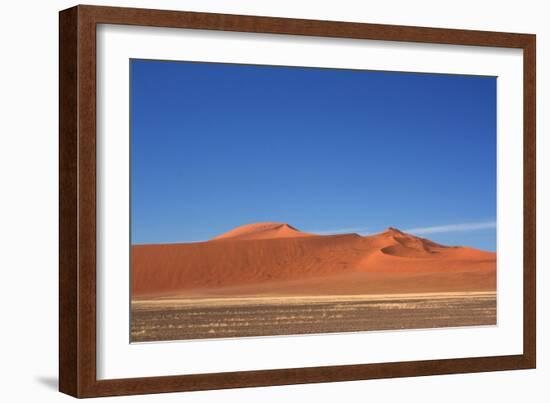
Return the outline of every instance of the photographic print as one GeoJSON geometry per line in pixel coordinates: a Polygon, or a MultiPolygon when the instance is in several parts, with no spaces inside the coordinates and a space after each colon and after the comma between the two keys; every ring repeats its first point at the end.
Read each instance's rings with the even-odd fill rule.
{"type": "Polygon", "coordinates": [[[131,342],[333,333],[497,325],[496,161],[496,77],[339,69],[131,59],[130,63],[131,301],[131,342]]]}

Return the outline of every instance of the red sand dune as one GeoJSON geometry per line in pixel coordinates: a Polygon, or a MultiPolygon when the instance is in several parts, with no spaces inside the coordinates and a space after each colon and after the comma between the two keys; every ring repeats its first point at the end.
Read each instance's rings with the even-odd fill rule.
{"type": "Polygon", "coordinates": [[[209,295],[248,295],[253,294],[290,295],[354,294],[463,291],[496,291],[496,254],[465,247],[449,247],[390,228],[384,232],[369,237],[352,234],[323,236],[303,233],[285,223],[259,223],[239,227],[206,242],[180,244],[132,245],[132,297],[147,297],[178,294],[190,296],[209,295]]]}

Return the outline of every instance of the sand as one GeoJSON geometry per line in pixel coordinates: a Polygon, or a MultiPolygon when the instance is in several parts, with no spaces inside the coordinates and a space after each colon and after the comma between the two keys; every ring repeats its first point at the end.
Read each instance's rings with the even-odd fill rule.
{"type": "Polygon", "coordinates": [[[132,299],[147,299],[170,296],[187,297],[264,295],[268,296],[398,294],[416,293],[496,291],[496,254],[467,247],[449,247],[391,228],[377,235],[363,236],[356,234],[332,235],[317,235],[304,233],[285,223],[258,223],[238,227],[207,242],[174,244],[134,245],[131,251],[132,281],[132,299]]]}
{"type": "Polygon", "coordinates": [[[263,223],[257,223],[240,226],[216,237],[212,240],[226,240],[267,239],[290,238],[313,236],[315,235],[302,232],[286,223],[267,222],[263,223]]]}

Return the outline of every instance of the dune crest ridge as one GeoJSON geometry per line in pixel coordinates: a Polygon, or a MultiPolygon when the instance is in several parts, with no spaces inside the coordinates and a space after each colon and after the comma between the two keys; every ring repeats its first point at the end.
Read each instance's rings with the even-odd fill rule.
{"type": "Polygon", "coordinates": [[[272,222],[262,222],[260,223],[247,224],[235,228],[223,234],[216,236],[211,240],[232,239],[236,240],[238,239],[242,240],[263,239],[289,238],[313,236],[312,234],[305,233],[298,230],[294,227],[286,223],[272,222]]]}

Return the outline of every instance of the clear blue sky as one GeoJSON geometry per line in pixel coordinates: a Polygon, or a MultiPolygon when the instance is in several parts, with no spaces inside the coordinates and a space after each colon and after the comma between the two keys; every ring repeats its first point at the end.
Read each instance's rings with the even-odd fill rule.
{"type": "Polygon", "coordinates": [[[239,225],[264,221],[286,222],[304,231],[327,233],[351,232],[376,233],[391,225],[449,245],[466,245],[488,250],[496,249],[496,77],[486,77],[285,67],[132,60],[130,64],[131,74],[131,194],[132,244],[204,241],[239,225]]]}

